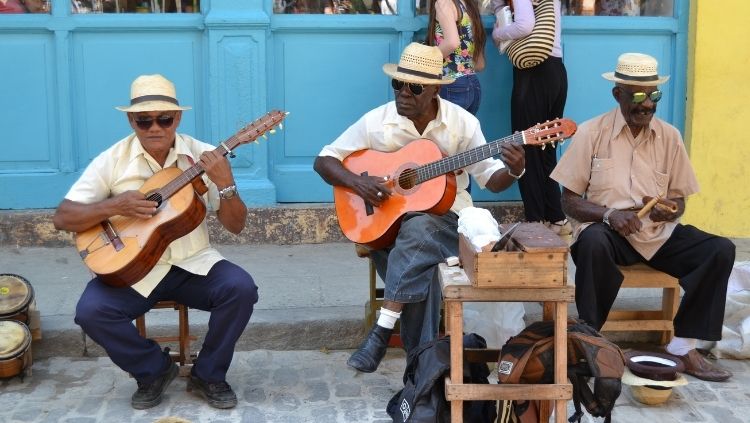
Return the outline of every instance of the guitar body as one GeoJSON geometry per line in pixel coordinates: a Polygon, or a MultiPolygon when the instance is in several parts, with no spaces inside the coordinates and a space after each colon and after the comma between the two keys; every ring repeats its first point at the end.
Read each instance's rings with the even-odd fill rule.
{"type": "Polygon", "coordinates": [[[361,150],[351,154],[343,162],[344,167],[353,173],[360,174],[366,171],[369,176],[389,177],[393,181],[392,194],[380,207],[373,207],[370,215],[364,200],[350,189],[334,185],[334,197],[336,212],[342,232],[350,240],[356,243],[364,244],[373,249],[383,248],[393,243],[397,235],[401,220],[405,213],[416,211],[443,214],[449,211],[455,199],[456,191],[455,176],[452,172],[438,176],[411,187],[399,185],[398,181],[403,172],[444,158],[441,151],[431,140],[419,139],[411,142],[398,151],[387,153],[370,150],[361,150]]]}
{"type": "MultiPolygon", "coordinates": [[[[88,268],[98,275],[100,279],[109,285],[117,287],[131,286],[146,276],[157,262],[171,242],[191,232],[202,222],[206,214],[206,207],[202,200],[194,191],[193,185],[187,184],[169,198],[162,202],[154,216],[148,219],[119,216],[114,216],[106,221],[79,233],[75,237],[76,247],[88,268]],[[113,242],[105,228],[108,223],[121,242],[113,242]]],[[[139,190],[146,194],[164,186],[182,173],[180,169],[170,167],[160,171],[147,180],[139,190]]]]}

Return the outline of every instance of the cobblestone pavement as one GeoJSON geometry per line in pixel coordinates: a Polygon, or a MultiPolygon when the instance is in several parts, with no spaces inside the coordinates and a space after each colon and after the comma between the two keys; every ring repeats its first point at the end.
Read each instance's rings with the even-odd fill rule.
{"type": "MultiPolygon", "coordinates": [[[[135,389],[135,382],[105,358],[48,358],[33,363],[33,374],[22,381],[19,377],[0,381],[0,421],[10,423],[60,422],[69,423],[112,422],[137,422],[150,423],[167,416],[178,416],[193,422],[250,422],[254,423],[315,422],[390,422],[384,408],[388,400],[400,389],[405,360],[404,352],[391,348],[379,370],[372,374],[355,373],[344,364],[350,351],[277,351],[261,350],[237,352],[227,379],[238,395],[239,405],[233,410],[219,410],[211,408],[200,398],[185,391],[185,378],[179,378],[168,388],[163,403],[151,409],[141,411],[130,408],[130,397],[135,389]]],[[[750,422],[750,362],[746,360],[721,360],[721,364],[734,371],[734,377],[727,383],[706,383],[688,376],[689,384],[675,389],[669,401],[661,406],[646,406],[634,401],[628,387],[624,387],[613,414],[613,422],[648,422],[671,423],[683,422],[736,423],[750,422]]],[[[586,414],[582,421],[588,423],[601,422],[586,414]]],[[[573,403],[569,403],[569,416],[573,403]]]]}

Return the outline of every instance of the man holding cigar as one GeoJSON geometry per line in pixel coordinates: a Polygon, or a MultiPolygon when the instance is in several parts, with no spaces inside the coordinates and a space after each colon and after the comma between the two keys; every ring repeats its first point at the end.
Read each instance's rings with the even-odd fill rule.
{"type": "Polygon", "coordinates": [[[575,230],[571,254],[576,266],[576,301],[579,317],[598,329],[602,328],[624,278],[617,266],[643,263],[679,279],[684,295],[674,321],[675,337],[666,347],[667,352],[685,364],[685,372],[703,380],[723,381],[731,377],[731,373],[712,364],[695,349],[698,339],[712,341],[721,339],[727,284],[735,260],[735,246],[727,239],[704,232],[692,226],[679,224],[679,219],[685,209],[685,197],[698,191],[698,184],[678,129],[654,116],[661,93],[657,88],[670,77],[658,75],[656,61],[652,56],[628,52],[619,57],[616,71],[603,74],[604,79],[616,82],[611,92],[619,107],[582,124],[550,177],[563,185],[562,207],[567,216],[579,222],[575,230]]]}

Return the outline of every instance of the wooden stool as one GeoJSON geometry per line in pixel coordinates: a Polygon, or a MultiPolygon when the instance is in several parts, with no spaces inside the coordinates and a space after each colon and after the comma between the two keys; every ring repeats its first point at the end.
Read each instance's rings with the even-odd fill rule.
{"type": "Polygon", "coordinates": [[[662,333],[661,338],[662,345],[668,343],[674,334],[673,320],[679,306],[680,296],[680,287],[677,279],[667,274],[654,269],[645,264],[641,263],[636,265],[619,267],[624,276],[621,288],[663,288],[661,310],[610,310],[607,319],[601,331],[658,331],[662,333]]]}
{"type": "MultiPolygon", "coordinates": [[[[189,331],[188,307],[173,301],[159,301],[154,305],[153,309],[158,309],[171,308],[178,311],[179,319],[179,329],[178,336],[154,336],[150,338],[159,343],[177,342],[178,346],[178,351],[170,351],[170,356],[180,367],[180,376],[188,376],[190,368],[195,357],[190,351],[190,342],[196,340],[197,336],[190,336],[189,331]]],[[[145,323],[145,314],[136,318],[136,326],[141,336],[147,337],[145,323]]]]}

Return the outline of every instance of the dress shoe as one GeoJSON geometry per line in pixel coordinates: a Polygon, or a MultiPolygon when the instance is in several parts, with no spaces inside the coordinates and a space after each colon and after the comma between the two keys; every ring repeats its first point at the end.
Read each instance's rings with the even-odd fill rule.
{"type": "Polygon", "coordinates": [[[187,390],[189,392],[195,391],[195,393],[206,399],[209,405],[215,408],[223,409],[234,408],[237,404],[237,399],[236,395],[229,384],[225,381],[214,383],[209,383],[204,381],[191,373],[188,381],[187,390]]]}
{"type": "Polygon", "coordinates": [[[170,360],[170,366],[154,380],[150,383],[137,382],[138,388],[131,398],[131,406],[135,409],[147,409],[155,406],[161,403],[164,392],[174,379],[178,373],[178,368],[176,364],[170,360]]]}
{"type": "Polygon", "coordinates": [[[357,351],[354,352],[347,361],[347,365],[361,372],[368,373],[372,373],[377,369],[387,350],[389,340],[394,329],[387,329],[375,324],[357,351]]]}
{"type": "Polygon", "coordinates": [[[692,349],[687,354],[680,356],[669,354],[672,356],[682,361],[685,367],[684,373],[688,374],[702,380],[716,382],[725,381],[731,377],[732,373],[715,365],[710,362],[696,349],[692,349]]]}

